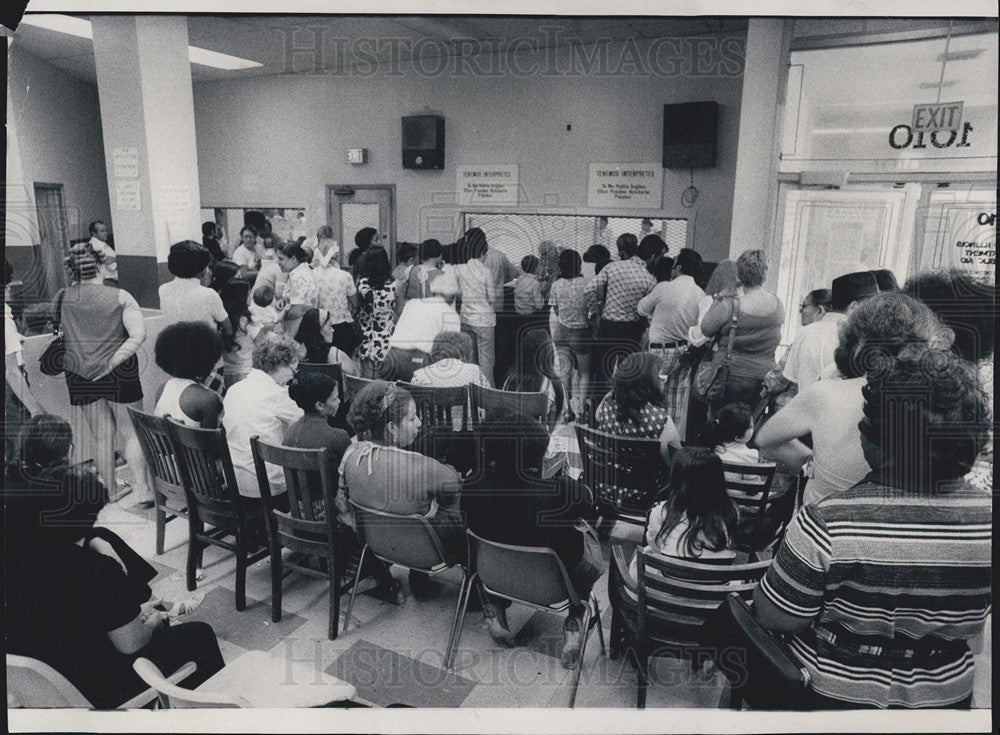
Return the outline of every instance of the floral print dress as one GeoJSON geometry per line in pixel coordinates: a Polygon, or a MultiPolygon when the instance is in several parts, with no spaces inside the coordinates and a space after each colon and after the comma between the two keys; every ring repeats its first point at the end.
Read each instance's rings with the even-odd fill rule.
{"type": "Polygon", "coordinates": [[[395,328],[396,318],[395,305],[396,293],[391,282],[378,289],[373,289],[366,278],[361,278],[357,285],[357,291],[361,305],[359,309],[359,316],[362,332],[362,341],[358,347],[356,356],[360,359],[367,359],[378,363],[384,361],[389,349],[389,340],[395,328]]]}

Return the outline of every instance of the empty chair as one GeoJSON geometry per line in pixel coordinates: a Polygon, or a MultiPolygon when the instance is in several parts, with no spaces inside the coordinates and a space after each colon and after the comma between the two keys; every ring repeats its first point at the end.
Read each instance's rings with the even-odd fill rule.
{"type": "MultiPolygon", "coordinates": [[[[648,682],[649,658],[659,656],[676,656],[703,645],[701,630],[706,618],[718,608],[729,594],[735,592],[750,601],[754,589],[770,564],[770,560],[741,564],[712,563],[664,556],[641,549],[638,554],[638,570],[636,616],[632,637],[638,671],[637,707],[645,707],[648,682]]],[[[623,620],[629,624],[627,614],[623,620]]]]}
{"type": "Polygon", "coordinates": [[[246,570],[249,565],[267,557],[269,553],[264,524],[264,506],[258,499],[241,497],[235,477],[224,428],[212,430],[187,427],[171,420],[169,426],[188,499],[189,541],[187,560],[187,586],[190,591],[196,589],[196,571],[204,547],[211,544],[236,554],[235,605],[241,611],[246,607],[246,570]],[[233,541],[225,540],[231,536],[233,541]]]}
{"type": "Polygon", "coordinates": [[[360,581],[365,555],[369,552],[388,564],[395,564],[413,571],[435,574],[456,566],[462,566],[465,573],[456,608],[454,621],[445,656],[445,667],[451,668],[459,634],[460,616],[464,611],[471,588],[471,577],[464,559],[448,554],[437,533],[426,517],[419,515],[401,515],[368,508],[350,500],[357,522],[358,532],[363,544],[356,575],[344,622],[344,631],[348,627],[358,585],[360,581]]]}
{"type": "Polygon", "coordinates": [[[153,697],[158,695],[163,708],[220,708],[249,707],[292,708],[321,706],[329,703],[354,699],[356,691],[353,686],[315,668],[280,657],[273,658],[263,651],[251,651],[239,657],[194,690],[185,689],[164,678],[158,668],[147,659],[140,657],[133,664],[134,671],[153,689],[153,697]]]}
{"type": "MultiPolygon", "coordinates": [[[[605,643],[598,601],[592,593],[590,600],[580,600],[566,569],[554,549],[503,544],[485,539],[468,530],[474,567],[471,583],[479,582],[486,593],[546,612],[557,614],[568,611],[570,607],[586,603],[581,629],[583,637],[580,653],[575,665],[570,698],[570,708],[574,704],[590,631],[596,625],[600,639],[601,653],[605,654],[605,643]]],[[[465,608],[463,603],[456,624],[455,649],[459,643],[465,608]]]]}
{"type": "Polygon", "coordinates": [[[331,469],[326,449],[303,449],[273,446],[252,436],[251,448],[263,503],[266,508],[270,545],[272,590],[272,620],[277,623],[281,618],[283,571],[285,567],[313,577],[325,579],[329,582],[329,608],[328,639],[335,640],[338,634],[340,595],[346,590],[342,583],[344,561],[337,549],[336,512],[332,504],[336,491],[335,472],[331,469]],[[271,490],[265,462],[283,467],[290,511],[284,512],[271,507],[271,490]],[[307,557],[324,560],[325,569],[318,570],[294,558],[282,559],[282,548],[307,557]]]}
{"type": "Polygon", "coordinates": [[[351,398],[367,385],[378,381],[370,379],[362,378],[344,373],[342,374],[343,386],[343,396],[351,398]]]}
{"type": "Polygon", "coordinates": [[[614,517],[642,525],[657,493],[669,481],[669,466],[664,462],[660,452],[661,444],[659,439],[630,438],[617,436],[576,424],[575,427],[583,465],[582,481],[594,491],[599,507],[614,517]]]}
{"type": "Polygon", "coordinates": [[[782,534],[791,519],[796,499],[795,490],[791,489],[777,496],[771,494],[776,468],[774,463],[747,464],[724,462],[726,492],[738,508],[740,515],[739,527],[734,542],[734,547],[745,551],[756,552],[770,548],[782,534]]]}
{"type": "Polygon", "coordinates": [[[537,419],[544,424],[548,423],[549,403],[549,398],[546,392],[525,393],[499,390],[478,385],[472,384],[469,388],[471,402],[473,425],[477,429],[484,421],[488,421],[492,415],[505,412],[526,416],[537,419]]]}
{"type": "Polygon", "coordinates": [[[398,382],[399,387],[404,388],[413,398],[423,427],[427,429],[451,429],[455,431],[463,431],[471,429],[469,386],[449,387],[431,387],[398,382]]]}
{"type": "MultiPolygon", "coordinates": [[[[9,706],[40,709],[45,708],[82,708],[93,709],[92,705],[80,691],[60,673],[44,662],[30,657],[11,654],[6,654],[6,672],[9,706]]],[[[116,709],[132,709],[146,706],[157,697],[157,690],[150,688],[119,705],[116,709]]],[[[186,678],[195,671],[195,663],[188,662],[176,671],[163,681],[171,685],[186,678]]]]}
{"type": "Polygon", "coordinates": [[[150,415],[128,406],[128,411],[140,443],[151,477],[154,496],[156,523],[155,554],[160,555],[164,552],[165,524],[177,517],[187,518],[187,497],[182,483],[175,450],[166,419],[150,415]]]}

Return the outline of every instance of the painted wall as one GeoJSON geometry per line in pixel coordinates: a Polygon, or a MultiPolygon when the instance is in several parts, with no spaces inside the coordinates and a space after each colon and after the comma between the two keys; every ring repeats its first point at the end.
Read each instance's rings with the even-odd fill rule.
{"type": "Polygon", "coordinates": [[[714,99],[720,106],[718,167],[694,171],[694,184],[701,192],[693,208],[681,205],[681,192],[691,183],[688,171],[665,170],[662,210],[620,210],[624,215],[692,217],[693,245],[710,261],[728,256],[741,99],[744,37],[702,37],[699,56],[694,56],[694,45],[681,40],[681,59],[670,60],[664,45],[610,45],[606,59],[585,72],[578,51],[563,48],[548,58],[530,51],[515,58],[517,74],[509,56],[481,59],[478,66],[495,72],[483,75],[453,64],[440,74],[418,74],[404,64],[392,74],[383,66],[370,75],[346,72],[316,76],[302,74],[195,83],[194,96],[202,206],[305,206],[310,230],[326,221],[326,184],[396,184],[397,240],[414,241],[433,236],[443,239],[460,234],[454,193],[456,165],[483,163],[517,163],[520,167],[521,198],[516,210],[590,214],[618,214],[587,208],[587,175],[589,162],[650,162],[662,160],[663,104],[714,99]],[[401,116],[430,113],[446,116],[446,168],[442,171],[414,171],[401,169],[401,116]],[[345,162],[345,148],[369,148],[370,162],[359,167],[345,162]],[[576,74],[546,75],[546,68],[576,69],[576,74]]]}
{"type": "MultiPolygon", "coordinates": [[[[19,49],[15,39],[9,50],[8,65],[8,115],[14,119],[22,174],[20,179],[17,171],[8,170],[8,186],[25,187],[33,199],[33,182],[63,183],[70,238],[83,237],[90,221],[100,219],[111,222],[97,86],[67,74],[49,63],[19,49]]],[[[8,239],[7,246],[31,245],[29,241],[8,239]]]]}

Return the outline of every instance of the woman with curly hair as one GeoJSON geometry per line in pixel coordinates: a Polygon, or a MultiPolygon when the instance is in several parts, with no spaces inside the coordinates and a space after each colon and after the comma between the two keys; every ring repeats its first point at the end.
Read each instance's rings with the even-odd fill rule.
{"type": "MultiPolygon", "coordinates": [[[[466,553],[465,527],[459,508],[462,479],[456,470],[430,457],[408,450],[417,437],[421,424],[413,397],[405,390],[385,381],[375,381],[358,392],[354,398],[348,416],[348,421],[361,440],[351,445],[344,454],[339,470],[341,491],[338,497],[338,509],[348,511],[347,497],[365,507],[402,515],[418,514],[424,516],[437,533],[446,554],[464,560],[466,553]]],[[[410,572],[411,589],[421,590],[427,576],[410,572]]]]}
{"type": "Polygon", "coordinates": [[[156,341],[155,350],[156,364],[166,373],[171,376],[161,388],[154,411],[156,416],[168,416],[185,425],[210,429],[217,428],[222,409],[222,401],[218,394],[201,385],[211,373],[223,352],[223,342],[218,332],[203,322],[186,321],[172,324],[162,330],[156,341]]]}
{"type": "Polygon", "coordinates": [[[862,393],[862,412],[856,439],[873,470],[855,486],[803,507],[791,524],[773,562],[754,595],[754,610],[762,625],[792,636],[790,650],[810,675],[811,709],[899,708],[969,708],[973,692],[974,662],[969,643],[981,636],[991,608],[991,494],[963,480],[986,441],[989,424],[987,400],[968,364],[942,350],[926,350],[894,360],[872,362],[862,393]]]}
{"type": "Polygon", "coordinates": [[[768,456],[794,468],[799,468],[811,461],[803,502],[807,504],[850,487],[861,480],[871,469],[861,449],[857,426],[862,417],[862,391],[866,372],[881,366],[888,360],[927,346],[948,349],[953,336],[924,304],[900,293],[883,293],[868,298],[858,303],[844,324],[834,358],[842,379],[825,379],[814,383],[798,394],[774,415],[758,432],[756,446],[768,456]],[[811,451],[799,438],[811,434],[811,451]]]}
{"type": "Polygon", "coordinates": [[[612,377],[612,389],[599,404],[595,417],[598,430],[620,436],[659,439],[661,456],[668,461],[670,456],[670,447],[681,448],[681,441],[675,425],[669,413],[664,406],[664,397],[659,372],[661,362],[659,357],[648,352],[630,354],[618,363],[612,377]]]}

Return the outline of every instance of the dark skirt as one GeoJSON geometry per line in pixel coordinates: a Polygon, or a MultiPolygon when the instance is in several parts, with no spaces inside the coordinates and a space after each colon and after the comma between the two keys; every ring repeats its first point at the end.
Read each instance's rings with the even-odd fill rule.
{"type": "Polygon", "coordinates": [[[132,355],[108,374],[96,380],[90,380],[67,369],[65,375],[71,406],[84,406],[103,398],[114,403],[133,403],[144,398],[139,376],[138,360],[136,355],[132,355]]]}

